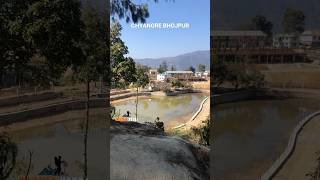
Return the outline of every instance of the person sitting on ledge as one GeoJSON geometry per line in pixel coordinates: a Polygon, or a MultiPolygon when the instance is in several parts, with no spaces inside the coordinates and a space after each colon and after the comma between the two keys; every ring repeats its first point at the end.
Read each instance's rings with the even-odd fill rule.
{"type": "Polygon", "coordinates": [[[157,128],[163,131],[164,131],[164,122],[161,122],[159,117],[157,117],[155,121],[155,124],[157,128]]]}
{"type": "Polygon", "coordinates": [[[130,113],[131,114],[128,110],[127,112],[124,116],[123,114],[123,117],[130,117],[130,113]]]}

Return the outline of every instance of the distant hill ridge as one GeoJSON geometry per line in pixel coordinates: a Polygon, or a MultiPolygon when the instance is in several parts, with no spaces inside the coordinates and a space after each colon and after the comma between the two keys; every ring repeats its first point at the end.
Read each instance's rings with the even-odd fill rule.
{"type": "Polygon", "coordinates": [[[199,64],[203,64],[205,65],[207,70],[209,70],[210,66],[210,51],[208,50],[204,50],[200,51],[197,51],[180,55],[173,57],[153,58],[135,59],[135,62],[141,64],[154,68],[158,67],[162,62],[166,61],[169,69],[170,69],[170,67],[174,65],[177,69],[178,70],[185,70],[189,68],[191,66],[195,67],[197,70],[197,68],[199,64]]]}

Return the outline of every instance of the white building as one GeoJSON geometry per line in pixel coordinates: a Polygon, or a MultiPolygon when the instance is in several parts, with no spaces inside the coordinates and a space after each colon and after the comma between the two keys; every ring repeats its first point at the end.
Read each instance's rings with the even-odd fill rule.
{"type": "Polygon", "coordinates": [[[200,78],[205,78],[203,79],[210,77],[210,72],[209,71],[205,71],[203,72],[195,72],[195,77],[200,78]]]}
{"type": "Polygon", "coordinates": [[[210,78],[210,71],[205,71],[203,74],[205,77],[206,78],[210,78]]]}
{"type": "Polygon", "coordinates": [[[291,33],[293,34],[278,34],[273,37],[273,47],[278,48],[297,48],[299,45],[299,38],[298,34],[297,34],[291,33]]]}
{"type": "Polygon", "coordinates": [[[194,75],[195,74],[191,71],[167,71],[161,74],[157,74],[157,81],[164,81],[168,78],[176,78],[180,80],[187,80],[191,79],[194,75]]]}
{"type": "Polygon", "coordinates": [[[157,74],[157,81],[162,81],[162,82],[166,80],[168,76],[166,75],[168,74],[163,73],[161,74],[157,74]]]}
{"type": "Polygon", "coordinates": [[[314,31],[309,30],[308,31],[304,31],[300,36],[300,41],[301,45],[305,46],[306,47],[320,47],[320,30],[317,31],[313,30],[314,31]]]}

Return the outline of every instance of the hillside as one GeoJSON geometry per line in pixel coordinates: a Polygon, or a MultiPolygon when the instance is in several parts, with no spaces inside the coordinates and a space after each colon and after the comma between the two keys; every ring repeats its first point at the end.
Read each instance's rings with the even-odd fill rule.
{"type": "Polygon", "coordinates": [[[315,29],[320,28],[320,1],[318,0],[260,0],[243,0],[239,1],[229,0],[215,0],[213,3],[213,9],[212,13],[213,17],[213,27],[217,29],[231,29],[248,22],[254,16],[258,14],[264,15],[274,23],[274,28],[276,32],[281,31],[282,16],[285,9],[289,7],[301,10],[305,13],[306,17],[306,28],[311,29],[315,29]]]}
{"type": "Polygon", "coordinates": [[[175,65],[178,71],[179,70],[185,70],[191,66],[195,67],[196,69],[198,66],[198,64],[204,64],[206,67],[206,69],[209,69],[210,65],[210,54],[209,50],[205,51],[197,51],[180,55],[174,57],[152,58],[139,59],[135,59],[135,62],[141,64],[146,65],[152,67],[157,67],[164,61],[168,62],[167,63],[169,68],[173,65],[175,65]]]}

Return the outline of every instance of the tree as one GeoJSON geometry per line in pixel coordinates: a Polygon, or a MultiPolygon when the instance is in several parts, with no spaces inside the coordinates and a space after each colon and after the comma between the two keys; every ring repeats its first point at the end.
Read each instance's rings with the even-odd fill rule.
{"type": "Polygon", "coordinates": [[[223,84],[226,79],[227,73],[227,68],[225,64],[222,60],[219,60],[217,56],[213,55],[211,63],[212,77],[212,79],[213,85],[218,87],[222,84],[223,84]]]}
{"type": "Polygon", "coordinates": [[[160,73],[164,73],[162,72],[168,71],[168,66],[166,61],[164,61],[159,65],[158,72],[160,73]]]}
{"type": "Polygon", "coordinates": [[[194,73],[195,72],[195,68],[192,66],[191,66],[186,70],[192,71],[194,73]]]}
{"type": "Polygon", "coordinates": [[[135,82],[136,86],[136,119],[138,119],[138,99],[139,87],[145,87],[149,82],[149,78],[147,74],[148,70],[149,69],[145,66],[141,65],[137,65],[136,68],[136,84],[135,82]]]}
{"type": "Polygon", "coordinates": [[[80,80],[86,82],[86,117],[84,129],[84,166],[83,168],[84,172],[83,176],[86,180],[88,176],[87,157],[87,146],[89,126],[90,92],[90,82],[98,79],[99,77],[100,79],[107,73],[106,71],[109,67],[108,68],[107,47],[107,32],[106,32],[108,25],[104,23],[107,22],[103,19],[108,17],[97,13],[97,12],[90,4],[86,4],[86,6],[84,7],[81,19],[83,25],[81,29],[81,37],[79,45],[81,49],[81,60],[77,63],[72,65],[80,80]]]}
{"type": "Polygon", "coordinates": [[[15,77],[15,84],[20,84],[23,78],[26,78],[25,73],[29,71],[30,69],[28,65],[30,61],[33,51],[32,47],[26,42],[23,36],[24,29],[25,23],[25,16],[27,9],[29,5],[32,1],[6,0],[1,1],[0,14],[0,41],[1,45],[0,50],[0,55],[1,59],[0,66],[0,85],[3,85],[2,79],[6,72],[14,73],[15,77]]]}
{"type": "MultiPolygon", "coordinates": [[[[147,3],[142,3],[138,4],[134,2],[132,1],[134,0],[111,0],[110,3],[110,13],[113,19],[115,18],[124,19],[128,22],[132,21],[135,23],[141,22],[145,24],[146,20],[149,16],[148,6],[147,3]]],[[[160,0],[153,0],[154,2],[158,2],[160,0]]],[[[175,1],[173,0],[164,0],[167,1],[175,1]]]]}
{"type": "Polygon", "coordinates": [[[125,87],[132,83],[136,81],[135,76],[135,63],[133,59],[129,57],[125,57],[125,55],[129,53],[128,49],[125,45],[123,41],[121,39],[121,32],[122,28],[119,22],[115,21],[114,21],[111,26],[110,42],[111,54],[111,80],[114,87],[125,87]]]}
{"type": "Polygon", "coordinates": [[[273,26],[272,22],[268,21],[267,18],[261,15],[259,15],[255,16],[252,20],[252,25],[254,30],[259,30],[267,34],[269,37],[272,36],[272,32],[273,26]]]}
{"type": "Polygon", "coordinates": [[[227,73],[226,80],[232,84],[234,87],[236,91],[244,81],[245,80],[246,72],[245,74],[246,68],[244,63],[231,63],[227,65],[227,73]]]}
{"type": "Polygon", "coordinates": [[[286,33],[301,33],[304,31],[305,23],[305,16],[303,12],[302,11],[289,8],[285,10],[283,17],[283,21],[282,23],[283,27],[283,31],[286,33]]]}
{"type": "Polygon", "coordinates": [[[80,41],[81,35],[81,25],[82,27],[81,17],[80,2],[76,0],[63,1],[59,0],[53,0],[49,1],[45,0],[40,0],[38,1],[34,1],[28,8],[25,14],[25,19],[26,23],[24,29],[23,36],[27,42],[34,47],[39,55],[45,57],[45,61],[49,69],[50,70],[46,73],[50,78],[52,82],[60,78],[62,74],[69,65],[80,63],[82,52],[78,42],[80,41]]]}
{"type": "Polygon", "coordinates": [[[176,71],[177,69],[175,65],[172,65],[170,69],[172,71],[176,71]]]}
{"type": "Polygon", "coordinates": [[[149,16],[148,8],[147,4],[143,3],[144,4],[136,4],[134,3],[130,0],[111,0],[110,5],[110,13],[112,17],[116,16],[120,19],[124,19],[123,18],[127,21],[125,22],[130,22],[131,20],[135,23],[140,22],[144,23],[149,16]]]}
{"type": "Polygon", "coordinates": [[[18,151],[18,149],[16,145],[10,140],[9,136],[5,133],[0,133],[0,179],[7,179],[14,168],[16,163],[16,159],[18,151]]]}
{"type": "Polygon", "coordinates": [[[198,67],[198,71],[201,72],[205,72],[206,66],[202,64],[199,64],[198,67]]]}

